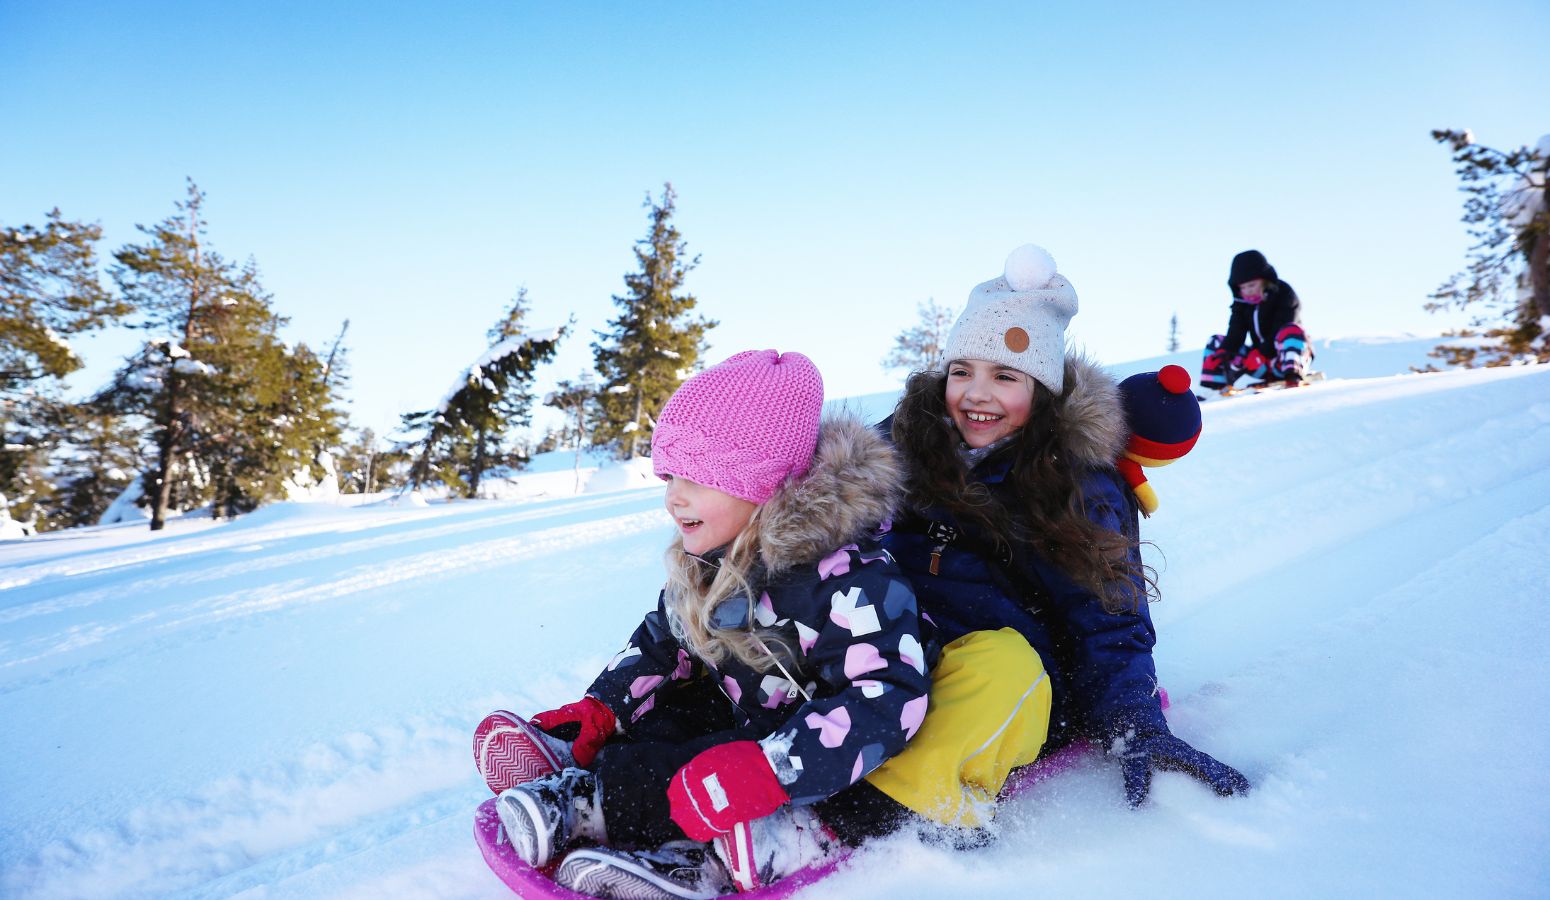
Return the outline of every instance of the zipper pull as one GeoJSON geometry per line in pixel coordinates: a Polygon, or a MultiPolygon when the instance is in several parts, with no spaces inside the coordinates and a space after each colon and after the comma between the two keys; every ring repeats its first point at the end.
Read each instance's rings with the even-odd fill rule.
{"type": "Polygon", "coordinates": [[[941,544],[932,549],[930,556],[929,571],[931,575],[939,575],[939,564],[942,552],[945,548],[946,544],[941,544]]]}

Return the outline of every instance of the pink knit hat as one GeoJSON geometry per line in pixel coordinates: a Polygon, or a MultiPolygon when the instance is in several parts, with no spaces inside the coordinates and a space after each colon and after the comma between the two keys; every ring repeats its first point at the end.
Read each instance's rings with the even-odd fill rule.
{"type": "Polygon", "coordinates": [[[659,415],[652,439],[653,470],[660,477],[681,477],[757,504],[765,504],[788,477],[800,477],[808,471],[817,444],[823,400],[823,378],[811,360],[798,352],[744,351],[691,377],[674,392],[659,415]]]}

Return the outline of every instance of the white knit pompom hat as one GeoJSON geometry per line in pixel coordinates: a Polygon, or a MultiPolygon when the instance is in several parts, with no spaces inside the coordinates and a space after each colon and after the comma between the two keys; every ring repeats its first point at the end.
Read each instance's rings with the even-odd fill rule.
{"type": "Polygon", "coordinates": [[[975,358],[1023,371],[1057,394],[1062,392],[1065,350],[1065,328],[1078,309],[1077,296],[1070,282],[1057,273],[1054,260],[1044,248],[1029,243],[1016,249],[1008,256],[1003,275],[974,287],[969,296],[967,305],[947,338],[944,361],[975,358]]]}

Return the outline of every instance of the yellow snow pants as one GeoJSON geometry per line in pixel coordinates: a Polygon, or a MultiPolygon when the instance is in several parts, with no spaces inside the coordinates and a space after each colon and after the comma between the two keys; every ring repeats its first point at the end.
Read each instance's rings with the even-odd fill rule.
{"type": "Polygon", "coordinates": [[[866,780],[898,802],[932,821],[954,826],[975,827],[989,823],[997,796],[1013,768],[1033,763],[1047,738],[1052,698],[1050,683],[1038,654],[1015,629],[1005,629],[967,633],[945,647],[932,675],[928,710],[919,730],[902,751],[868,775],[866,780]]]}

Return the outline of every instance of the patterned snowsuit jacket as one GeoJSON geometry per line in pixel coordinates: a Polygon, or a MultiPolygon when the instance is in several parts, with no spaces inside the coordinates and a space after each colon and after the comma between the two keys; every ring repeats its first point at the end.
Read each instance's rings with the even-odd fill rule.
{"type": "Polygon", "coordinates": [[[715,666],[697,657],[674,635],[665,593],[588,692],[612,710],[625,730],[652,710],[659,691],[679,681],[709,676],[722,688],[744,733],[758,740],[777,777],[796,805],[818,802],[849,786],[905,747],[927,712],[928,674],[938,650],[926,624],[924,636],[912,587],[877,538],[902,494],[901,470],[890,444],[859,422],[847,419],[824,422],[811,470],[801,480],[786,483],[762,513],[763,572],[755,584],[756,602],[740,596],[724,601],[714,614],[719,627],[757,627],[778,639],[764,641],[785,669],[771,661],[757,669],[730,658],[715,666]]]}

